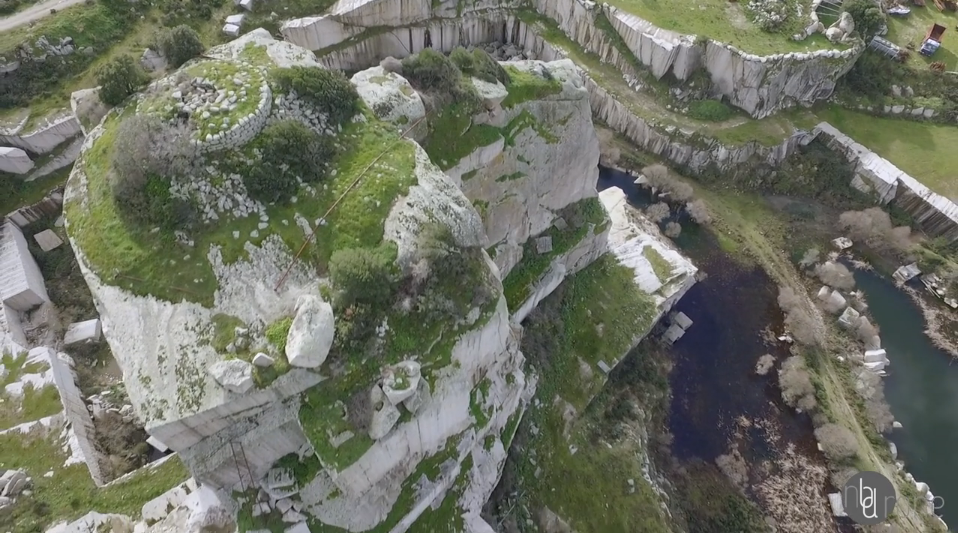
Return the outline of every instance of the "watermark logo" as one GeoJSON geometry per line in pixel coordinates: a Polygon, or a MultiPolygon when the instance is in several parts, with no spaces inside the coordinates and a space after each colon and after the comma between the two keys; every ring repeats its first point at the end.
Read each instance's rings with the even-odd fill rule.
{"type": "Polygon", "coordinates": [[[845,513],[856,523],[862,525],[874,525],[883,522],[891,515],[896,503],[896,495],[893,483],[888,478],[876,472],[864,471],[851,477],[844,486],[841,495],[845,513]]]}

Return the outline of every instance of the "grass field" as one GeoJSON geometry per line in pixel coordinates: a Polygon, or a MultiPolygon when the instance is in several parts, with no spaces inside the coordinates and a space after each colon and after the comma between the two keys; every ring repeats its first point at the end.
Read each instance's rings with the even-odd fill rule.
{"type": "Polygon", "coordinates": [[[819,34],[800,42],[791,39],[792,35],[799,32],[809,22],[807,15],[810,10],[810,2],[803,0],[796,2],[783,25],[775,32],[765,32],[752,23],[745,11],[747,1],[733,2],[726,0],[609,0],[609,4],[645,19],[659,27],[686,34],[693,34],[733,45],[751,53],[766,54],[808,51],[836,47],[819,34]],[[800,3],[803,15],[799,18],[798,7],[800,3]]]}
{"type": "Polygon", "coordinates": [[[860,143],[888,160],[938,193],[952,199],[958,199],[958,182],[954,170],[958,164],[958,127],[887,118],[880,118],[832,106],[816,111],[817,117],[828,122],[860,143]]]}
{"type": "Polygon", "coordinates": [[[909,15],[901,17],[888,17],[888,39],[904,48],[911,44],[915,47],[908,62],[910,66],[917,68],[926,68],[926,65],[934,61],[941,61],[945,62],[947,70],[954,71],[958,66],[958,30],[956,26],[958,22],[958,15],[954,12],[942,12],[935,7],[933,0],[928,0],[925,7],[919,7],[910,5],[911,11],[909,15]],[[928,30],[935,22],[946,27],[942,42],[942,47],[930,58],[917,53],[928,30]]]}

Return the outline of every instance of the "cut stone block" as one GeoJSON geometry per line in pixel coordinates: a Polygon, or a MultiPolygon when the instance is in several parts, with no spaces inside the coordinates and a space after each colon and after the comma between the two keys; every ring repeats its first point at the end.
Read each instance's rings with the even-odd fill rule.
{"type": "Polygon", "coordinates": [[[677,312],[673,318],[674,323],[680,327],[685,330],[692,326],[693,322],[689,317],[682,312],[677,312]]]}
{"type": "Polygon", "coordinates": [[[382,389],[390,403],[397,405],[412,396],[416,391],[421,377],[420,364],[414,361],[404,361],[389,367],[384,370],[382,389]]]}
{"type": "Polygon", "coordinates": [[[244,9],[248,11],[252,11],[253,7],[253,0],[240,0],[239,5],[244,9]]]}
{"type": "Polygon", "coordinates": [[[33,169],[34,163],[29,157],[25,151],[19,148],[7,147],[0,147],[0,172],[4,172],[14,174],[24,174],[33,169]]]}
{"type": "Polygon", "coordinates": [[[544,254],[549,253],[553,250],[552,236],[544,236],[536,239],[536,249],[539,254],[544,254]]]}
{"type": "Polygon", "coordinates": [[[68,346],[78,343],[85,342],[97,342],[101,339],[102,331],[101,323],[99,319],[92,319],[85,321],[71,324],[67,329],[64,339],[64,344],[68,346]]]}
{"type": "Polygon", "coordinates": [[[237,14],[228,16],[225,20],[226,24],[231,24],[236,26],[241,27],[245,18],[246,14],[237,14]]]}
{"type": "Polygon", "coordinates": [[[222,29],[223,33],[229,36],[233,37],[237,37],[240,32],[240,27],[233,24],[225,24],[222,29]]]}
{"type": "Polygon", "coordinates": [[[374,409],[369,429],[369,436],[374,440],[378,440],[386,436],[400,418],[400,411],[387,399],[385,394],[377,384],[373,388],[370,394],[370,398],[374,409]]]}
{"type": "Polygon", "coordinates": [[[0,224],[0,300],[14,310],[24,312],[49,300],[42,275],[28,248],[27,242],[19,228],[10,221],[0,224]]]}
{"type": "Polygon", "coordinates": [[[259,367],[268,367],[272,366],[276,362],[273,358],[268,355],[264,353],[257,353],[254,357],[252,361],[253,365],[259,367]]]}
{"type": "Polygon", "coordinates": [[[252,365],[244,361],[233,359],[234,360],[221,361],[214,364],[208,370],[211,375],[218,383],[229,391],[240,394],[245,393],[251,389],[254,385],[252,377],[252,365]]]}
{"type": "Polygon", "coordinates": [[[54,231],[48,229],[34,235],[34,238],[40,247],[45,253],[56,248],[63,244],[63,242],[60,238],[54,231]]]}
{"type": "Polygon", "coordinates": [[[320,298],[312,295],[304,295],[297,300],[295,317],[288,333],[285,351],[289,364],[293,366],[305,368],[315,368],[320,366],[325,360],[332,345],[334,334],[334,316],[331,306],[320,298]]]}
{"type": "Polygon", "coordinates": [[[147,444],[148,444],[162,453],[168,452],[169,448],[155,437],[151,436],[146,440],[147,444]]]}

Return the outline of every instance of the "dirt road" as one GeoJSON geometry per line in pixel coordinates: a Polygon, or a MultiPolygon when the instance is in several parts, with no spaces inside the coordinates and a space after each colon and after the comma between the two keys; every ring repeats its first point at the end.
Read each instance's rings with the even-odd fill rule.
{"type": "Polygon", "coordinates": [[[61,10],[83,2],[86,0],[47,0],[21,11],[0,19],[0,32],[5,32],[38,20],[50,14],[51,9],[61,10]]]}

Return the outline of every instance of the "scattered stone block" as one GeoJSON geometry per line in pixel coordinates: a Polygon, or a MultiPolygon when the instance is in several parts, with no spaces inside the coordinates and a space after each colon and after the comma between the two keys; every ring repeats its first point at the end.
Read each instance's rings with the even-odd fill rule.
{"type": "Polygon", "coordinates": [[[597,366],[601,369],[603,373],[608,374],[610,373],[612,369],[611,368],[606,362],[601,360],[597,362],[597,366]]]}
{"type": "Polygon", "coordinates": [[[413,361],[404,361],[397,364],[385,368],[383,372],[383,380],[382,389],[387,398],[394,406],[399,404],[410,397],[416,392],[421,376],[420,363],[413,361]]]}
{"type": "Polygon", "coordinates": [[[208,371],[215,380],[223,387],[232,392],[241,394],[249,391],[254,385],[252,377],[252,365],[244,361],[236,359],[221,361],[216,363],[211,366],[208,371]]]}
{"type": "Polygon", "coordinates": [[[353,437],[354,435],[351,431],[347,430],[331,438],[329,442],[333,447],[337,449],[343,444],[353,437]]]}
{"type": "Polygon", "coordinates": [[[245,18],[246,14],[235,14],[227,17],[225,21],[226,24],[231,24],[236,26],[241,27],[245,18]]]}
{"type": "Polygon", "coordinates": [[[264,353],[257,353],[254,357],[252,361],[253,365],[261,368],[270,367],[275,363],[274,359],[268,355],[264,353]]]}
{"type": "Polygon", "coordinates": [[[25,151],[19,148],[9,147],[0,147],[0,172],[4,172],[14,174],[25,174],[34,168],[34,163],[29,157],[25,151]]]}
{"type": "Polygon", "coordinates": [[[240,0],[239,5],[239,6],[247,11],[252,11],[254,5],[253,0],[240,0]]]}
{"type": "Polygon", "coordinates": [[[413,394],[402,403],[410,413],[415,414],[431,397],[431,391],[428,382],[425,380],[420,379],[418,386],[413,394]]]}
{"type": "Polygon", "coordinates": [[[385,394],[379,385],[375,385],[370,393],[370,397],[374,410],[369,430],[369,436],[374,440],[378,440],[388,434],[400,417],[400,411],[387,399],[385,394]]]}
{"type": "Polygon", "coordinates": [[[673,318],[673,322],[684,330],[686,330],[691,327],[693,323],[691,319],[686,315],[682,312],[677,312],[673,318]]]}
{"type": "Polygon", "coordinates": [[[280,513],[285,513],[292,508],[292,502],[289,498],[285,498],[280,500],[276,504],[276,509],[280,511],[280,513]]]}
{"type": "Polygon", "coordinates": [[[151,436],[146,440],[147,444],[148,444],[162,453],[166,453],[169,449],[169,448],[155,437],[151,436]]]}
{"type": "Polygon", "coordinates": [[[27,242],[19,228],[11,222],[0,223],[0,299],[2,303],[17,311],[26,311],[49,300],[43,278],[38,266],[29,251],[27,242]]]}
{"type": "Polygon", "coordinates": [[[552,236],[545,236],[536,239],[536,249],[539,254],[545,254],[550,253],[553,249],[552,236]]]}
{"type": "Polygon", "coordinates": [[[851,240],[845,237],[840,237],[831,241],[836,248],[840,250],[844,250],[851,247],[854,244],[851,240]]]}
{"type": "Polygon", "coordinates": [[[290,365],[305,368],[315,368],[320,366],[325,360],[332,345],[334,334],[334,316],[331,306],[320,298],[312,295],[303,295],[296,302],[296,313],[288,334],[285,352],[290,365]]]}
{"type": "Polygon", "coordinates": [[[231,37],[235,37],[239,36],[240,32],[240,27],[233,24],[225,24],[222,29],[224,34],[231,37]]]}
{"type": "Polygon", "coordinates": [[[283,514],[282,521],[288,523],[300,523],[305,522],[305,516],[291,509],[283,514]]]}
{"type": "Polygon", "coordinates": [[[99,319],[92,319],[86,321],[70,324],[67,329],[64,339],[64,345],[68,346],[79,343],[92,342],[96,342],[100,341],[102,334],[102,327],[99,319]]]}
{"type": "Polygon", "coordinates": [[[553,224],[553,225],[557,230],[562,231],[566,230],[568,228],[568,224],[563,217],[557,217],[553,224]]]}
{"type": "Polygon", "coordinates": [[[42,250],[46,252],[53,250],[63,244],[63,242],[55,232],[49,229],[47,229],[34,235],[34,238],[42,250]]]}
{"type": "Polygon", "coordinates": [[[168,64],[166,58],[153,49],[146,48],[141,56],[140,61],[141,66],[146,70],[150,72],[167,69],[168,64]]]}

